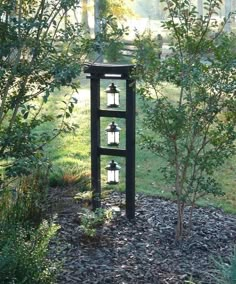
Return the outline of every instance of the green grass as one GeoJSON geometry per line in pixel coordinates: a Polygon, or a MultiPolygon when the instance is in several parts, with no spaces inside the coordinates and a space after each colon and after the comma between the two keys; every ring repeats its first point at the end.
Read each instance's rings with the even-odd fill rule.
{"type": "MultiPolygon", "coordinates": [[[[52,178],[57,179],[57,175],[61,176],[62,180],[61,185],[66,184],[65,175],[69,184],[70,179],[75,182],[74,175],[80,178],[84,173],[87,178],[90,174],[90,100],[89,79],[85,79],[85,77],[81,77],[81,87],[78,97],[79,101],[75,108],[72,119],[74,123],[80,124],[75,134],[71,133],[61,136],[50,144],[46,150],[53,163],[53,167],[52,178]]],[[[141,150],[138,145],[139,140],[137,135],[136,152],[136,188],[137,192],[141,192],[149,195],[156,195],[166,197],[171,197],[170,187],[166,186],[159,168],[163,161],[158,157],[146,150],[141,150]]],[[[206,206],[210,205],[218,207],[223,209],[227,212],[236,213],[236,180],[235,176],[236,164],[236,156],[225,164],[216,176],[222,182],[225,193],[223,197],[216,198],[211,196],[199,201],[199,205],[206,206]]],[[[64,94],[70,90],[64,89],[52,96],[48,105],[50,112],[55,113],[61,106],[61,102],[64,98],[64,94]]],[[[106,184],[106,175],[105,166],[113,157],[101,156],[102,189],[110,189],[111,187],[106,184]]],[[[121,181],[119,185],[113,188],[120,190],[124,190],[125,186],[125,158],[116,157],[116,161],[120,164],[122,168],[120,173],[121,181]]],[[[101,118],[101,140],[102,146],[106,146],[106,136],[105,129],[112,120],[112,118],[101,118]]],[[[125,144],[125,121],[122,119],[114,119],[117,124],[121,127],[121,143],[120,148],[123,148],[125,144]]],[[[105,108],[106,100],[104,91],[111,82],[108,80],[101,81],[101,107],[105,108]]],[[[137,130],[142,127],[142,112],[140,107],[141,101],[137,98],[137,130]]],[[[125,109],[125,104],[124,93],[125,87],[123,81],[117,81],[116,83],[119,87],[121,91],[121,109],[125,109]]],[[[167,86],[171,93],[174,101],[174,95],[175,91],[172,86],[167,86]]],[[[53,126],[48,124],[48,130],[53,126]]]]}

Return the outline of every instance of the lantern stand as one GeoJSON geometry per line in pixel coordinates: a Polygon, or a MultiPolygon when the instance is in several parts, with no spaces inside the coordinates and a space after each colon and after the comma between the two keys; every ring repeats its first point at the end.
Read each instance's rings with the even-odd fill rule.
{"type": "MultiPolygon", "coordinates": [[[[134,69],[134,65],[91,64],[86,66],[84,72],[90,74],[86,77],[90,79],[91,105],[91,184],[93,192],[92,203],[93,201],[93,209],[101,207],[101,163],[100,159],[101,155],[116,156],[125,157],[126,161],[126,215],[128,219],[133,219],[135,216],[135,80],[130,77],[131,74],[134,69]],[[121,149],[105,147],[101,147],[100,134],[100,117],[124,118],[126,122],[126,144],[125,149],[121,149]],[[106,94],[115,94],[111,102],[107,100],[107,107],[110,109],[100,109],[100,79],[113,80],[126,80],[126,110],[113,110],[110,108],[118,107],[120,91],[113,83],[106,90],[106,94]]],[[[116,163],[112,159],[110,165],[116,163]]],[[[119,175],[114,178],[119,178],[119,175]]],[[[115,146],[108,144],[108,146],[115,146]]]]}

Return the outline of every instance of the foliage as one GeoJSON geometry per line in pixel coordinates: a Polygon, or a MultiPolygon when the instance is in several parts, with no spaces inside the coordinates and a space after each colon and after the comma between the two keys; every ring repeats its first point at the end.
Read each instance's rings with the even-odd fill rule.
{"type": "Polygon", "coordinates": [[[44,284],[49,283],[54,283],[56,271],[58,265],[54,262],[54,263],[47,258],[49,242],[55,234],[59,227],[55,225],[51,225],[44,221],[39,227],[38,229],[27,229],[18,224],[17,226],[6,223],[0,223],[0,283],[25,283],[29,284],[34,283],[40,283],[44,284]]]}
{"type": "Polygon", "coordinates": [[[118,60],[122,57],[122,53],[121,51],[124,45],[122,42],[114,40],[115,41],[110,42],[109,46],[107,46],[104,50],[106,60],[110,63],[115,62],[113,63],[120,61],[118,60]]]}
{"type": "Polygon", "coordinates": [[[101,18],[98,19],[99,23],[99,32],[96,33],[95,38],[96,49],[100,54],[105,55],[107,60],[113,62],[118,60],[118,59],[121,55],[120,51],[123,46],[123,44],[121,40],[124,34],[128,35],[128,28],[122,25],[119,25],[116,17],[112,15],[103,16],[102,14],[101,18]]]}
{"type": "Polygon", "coordinates": [[[1,279],[6,283],[52,283],[53,274],[52,265],[47,259],[47,249],[49,241],[56,231],[57,227],[41,223],[42,213],[42,207],[47,187],[47,180],[43,177],[47,175],[50,164],[44,155],[44,146],[61,133],[70,131],[75,128],[68,123],[76,101],[73,97],[66,95],[60,112],[50,116],[46,111],[46,105],[51,94],[62,86],[67,86],[77,90],[78,84],[73,80],[81,73],[81,67],[90,48],[90,44],[80,25],[73,25],[66,14],[71,9],[76,9],[77,1],[72,0],[64,1],[29,0],[11,1],[0,1],[0,34],[1,38],[0,55],[0,163],[1,177],[0,181],[1,221],[1,279]],[[38,127],[47,123],[55,126],[51,131],[38,131],[38,127]],[[45,167],[45,173],[41,173],[45,167]]]}
{"type": "Polygon", "coordinates": [[[213,274],[212,277],[217,284],[232,284],[236,283],[236,248],[233,255],[232,253],[231,259],[230,257],[227,261],[225,261],[221,258],[219,258],[215,260],[214,261],[216,269],[215,269],[213,274]]]}
{"type": "Polygon", "coordinates": [[[77,185],[77,186],[80,190],[81,191],[85,191],[89,190],[90,186],[90,175],[84,171],[82,171],[77,167],[69,166],[71,167],[66,166],[63,168],[58,168],[54,167],[51,171],[49,179],[49,184],[51,187],[64,186],[77,185]]]}
{"type": "Polygon", "coordinates": [[[134,16],[134,14],[132,10],[129,6],[129,2],[133,2],[133,0],[126,1],[122,0],[103,0],[99,2],[100,8],[100,17],[107,17],[108,15],[112,15],[120,19],[124,19],[127,17],[134,16]]]}
{"type": "Polygon", "coordinates": [[[120,50],[123,46],[121,40],[124,34],[128,34],[128,28],[124,26],[120,20],[124,19],[124,15],[127,15],[131,11],[126,4],[128,4],[123,1],[112,0],[112,1],[103,0],[101,1],[95,1],[94,3],[95,25],[94,23],[95,41],[97,45],[97,50],[96,50],[99,55],[96,60],[103,61],[103,57],[104,55],[109,62],[114,62],[118,60],[121,56],[120,50]]]}
{"type": "Polygon", "coordinates": [[[48,259],[48,246],[49,242],[56,233],[59,227],[55,225],[49,224],[45,221],[42,221],[43,213],[43,203],[45,202],[48,184],[47,179],[47,171],[38,170],[30,175],[21,177],[15,183],[16,189],[1,190],[0,201],[0,283],[54,283],[57,267],[56,262],[48,259]]]}
{"type": "Polygon", "coordinates": [[[43,216],[43,205],[45,202],[47,194],[48,182],[48,170],[37,169],[30,175],[19,178],[15,184],[16,188],[2,190],[0,197],[0,222],[6,222],[13,225],[13,224],[22,223],[30,224],[35,226],[40,224],[43,216]]]}
{"type": "Polygon", "coordinates": [[[142,66],[142,68],[148,67],[149,68],[157,66],[160,62],[160,55],[161,51],[162,43],[156,39],[153,38],[150,30],[146,30],[143,34],[140,35],[137,31],[135,41],[135,47],[136,45],[138,51],[136,55],[136,60],[138,64],[138,68],[142,66]]]}
{"type": "Polygon", "coordinates": [[[45,203],[48,183],[48,170],[37,169],[31,175],[20,177],[15,184],[17,190],[5,189],[1,191],[0,200],[0,283],[53,283],[59,267],[56,261],[48,259],[48,246],[50,241],[55,235],[59,227],[42,220],[44,211],[43,204],[45,203]]]}
{"type": "Polygon", "coordinates": [[[88,209],[84,209],[84,212],[81,217],[81,228],[86,236],[91,237],[95,237],[97,233],[97,228],[105,223],[106,220],[110,220],[112,218],[112,214],[113,215],[111,210],[106,210],[102,208],[99,208],[94,211],[92,211],[88,209]]]}
{"type": "Polygon", "coordinates": [[[0,34],[1,38],[0,55],[0,132],[0,169],[2,173],[0,184],[0,189],[7,188],[10,182],[19,176],[29,175],[36,166],[43,165],[49,166],[49,162],[44,156],[44,146],[61,133],[73,130],[75,126],[69,124],[68,120],[72,113],[76,99],[66,94],[63,103],[64,105],[60,111],[54,115],[49,115],[44,110],[49,97],[54,91],[62,86],[67,86],[77,90],[78,84],[74,79],[80,74],[83,63],[91,47],[91,43],[87,38],[80,25],[71,23],[68,15],[69,11],[75,9],[78,4],[78,0],[54,1],[41,0],[37,1],[30,0],[12,1],[1,1],[0,8],[0,34]],[[42,132],[36,131],[40,125],[50,123],[54,125],[52,132],[42,132]]]}
{"type": "Polygon", "coordinates": [[[91,191],[80,192],[78,193],[74,196],[75,200],[82,201],[91,200],[92,198],[92,191],[90,190],[91,191]]]}
{"type": "Polygon", "coordinates": [[[44,176],[48,177],[48,172],[51,165],[45,154],[45,146],[61,134],[74,131],[78,125],[69,124],[77,99],[71,94],[79,88],[78,78],[89,53],[95,46],[95,42],[90,40],[82,25],[72,23],[69,14],[78,7],[79,0],[2,0],[0,4],[0,36],[1,40],[0,51],[0,227],[0,279],[5,283],[52,283],[54,273],[52,263],[47,260],[48,243],[58,228],[41,222],[43,205],[46,197],[47,181],[44,176]],[[64,95],[60,112],[48,112],[48,99],[56,93],[61,87],[66,87],[71,90],[64,95]],[[42,131],[43,127],[49,124],[53,127],[50,131],[42,131]],[[39,170],[46,169],[43,174],[39,170]]]}
{"type": "MultiPolygon", "coordinates": [[[[236,137],[235,124],[236,103],[235,90],[235,75],[236,55],[233,51],[232,44],[236,35],[223,33],[224,24],[220,25],[213,19],[220,5],[221,0],[205,1],[206,16],[198,16],[195,5],[194,7],[189,0],[174,1],[166,1],[166,9],[169,14],[168,20],[162,26],[170,33],[172,40],[172,53],[166,58],[160,61],[155,54],[155,43],[146,37],[137,37],[136,44],[139,48],[137,52],[137,63],[141,63],[137,68],[137,77],[140,81],[139,92],[143,99],[145,114],[144,125],[145,131],[141,133],[142,139],[142,147],[150,150],[155,154],[163,158],[166,162],[162,169],[165,178],[168,183],[174,185],[173,194],[177,200],[178,210],[178,221],[176,231],[176,238],[181,239],[183,235],[184,209],[186,204],[190,204],[193,208],[197,199],[208,194],[218,195],[222,194],[221,188],[214,177],[214,172],[230,157],[235,153],[235,141],[236,137]],[[165,87],[167,83],[173,86],[178,95],[172,97],[165,93],[165,87]]],[[[190,226],[191,220],[192,210],[190,216],[190,226]]]]}

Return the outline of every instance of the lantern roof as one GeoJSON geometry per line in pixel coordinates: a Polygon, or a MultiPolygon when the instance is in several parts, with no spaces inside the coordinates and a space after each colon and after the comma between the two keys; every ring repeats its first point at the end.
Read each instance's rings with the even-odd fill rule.
{"type": "Polygon", "coordinates": [[[118,128],[118,123],[117,125],[114,121],[108,125],[106,129],[107,132],[118,132],[122,129],[119,127],[118,128]]]}
{"type": "Polygon", "coordinates": [[[118,164],[118,163],[113,160],[111,161],[110,162],[105,168],[107,170],[120,170],[121,168],[118,164]]]}
{"type": "Polygon", "coordinates": [[[108,78],[113,76],[111,75],[120,75],[120,79],[128,79],[130,76],[135,66],[136,65],[130,64],[123,64],[119,65],[109,64],[97,63],[93,63],[95,64],[86,64],[84,68],[84,72],[86,73],[90,73],[92,75],[97,76],[101,78],[108,78]]]}
{"type": "Polygon", "coordinates": [[[120,91],[119,87],[118,89],[117,86],[113,83],[112,83],[106,88],[105,92],[106,90],[106,93],[119,93],[120,91]]]}

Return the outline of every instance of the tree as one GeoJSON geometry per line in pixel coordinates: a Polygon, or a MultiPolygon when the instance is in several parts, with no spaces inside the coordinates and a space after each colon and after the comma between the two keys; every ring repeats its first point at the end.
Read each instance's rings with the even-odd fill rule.
{"type": "Polygon", "coordinates": [[[90,28],[89,30],[88,15],[88,0],[82,0],[82,24],[84,24],[85,27],[89,32],[90,28]]]}
{"type": "Polygon", "coordinates": [[[166,164],[162,168],[166,182],[173,186],[172,192],[177,202],[177,216],[176,239],[180,240],[183,236],[184,214],[186,205],[191,205],[191,210],[189,220],[190,227],[192,211],[197,199],[202,198],[208,194],[219,195],[223,191],[214,176],[215,171],[231,156],[235,153],[236,125],[236,55],[233,48],[236,35],[223,33],[224,26],[218,24],[213,19],[221,4],[221,0],[205,1],[205,17],[199,16],[196,7],[191,5],[191,0],[173,0],[171,1],[164,1],[169,15],[167,21],[163,23],[165,30],[170,33],[172,40],[171,46],[172,52],[165,60],[159,60],[155,52],[156,42],[138,35],[136,42],[138,48],[136,60],[138,64],[137,71],[137,77],[140,81],[139,93],[143,99],[145,112],[144,129],[141,133],[142,141],[142,147],[146,148],[165,160],[166,164]],[[167,83],[174,90],[175,96],[166,91],[167,83]]]}
{"type": "Polygon", "coordinates": [[[197,8],[198,6],[198,11],[199,15],[203,15],[203,1],[202,0],[198,0],[197,5],[198,3],[197,8]]]}
{"type": "MultiPolygon", "coordinates": [[[[120,21],[125,19],[125,16],[131,15],[132,11],[127,7],[127,1],[109,0],[94,0],[94,28],[95,40],[97,43],[97,48],[98,54],[97,61],[98,59],[101,63],[105,54],[108,60],[116,61],[119,55],[122,44],[120,41],[125,33],[127,34],[128,28],[123,25],[120,21]]],[[[129,2],[133,0],[129,0],[129,2]]]]}
{"type": "MultiPolygon", "coordinates": [[[[1,174],[0,181],[0,189],[6,188],[7,184],[19,176],[30,174],[36,166],[49,164],[44,155],[44,146],[61,133],[73,130],[74,126],[69,124],[68,120],[72,113],[76,100],[72,95],[78,89],[79,83],[78,79],[84,64],[89,58],[90,52],[97,50],[97,38],[91,39],[83,25],[74,22],[70,15],[78,8],[79,0],[1,0],[0,4],[0,36],[1,40],[0,51],[0,170],[1,174]],[[60,113],[55,113],[55,116],[48,115],[45,109],[48,99],[55,91],[64,86],[72,89],[71,94],[65,95],[64,106],[60,113]],[[50,123],[56,127],[51,133],[36,131],[42,123],[50,123]]],[[[115,21],[111,17],[106,20],[106,27],[100,35],[99,41],[107,45],[116,38],[122,36],[123,30],[118,28],[115,21]]]]}
{"type": "Polygon", "coordinates": [[[132,0],[125,1],[123,0],[103,0],[98,3],[95,1],[96,4],[99,8],[99,16],[102,17],[106,17],[110,15],[112,15],[119,19],[119,20],[123,20],[132,15],[134,15],[133,12],[129,6],[130,3],[134,1],[132,0]]]}
{"type": "Polygon", "coordinates": [[[30,174],[37,167],[48,163],[44,156],[44,146],[61,133],[73,129],[67,121],[73,110],[75,99],[71,97],[65,98],[63,110],[53,117],[44,111],[48,99],[56,89],[66,86],[76,90],[78,86],[77,77],[80,73],[84,62],[92,45],[79,25],[74,25],[70,22],[69,15],[70,11],[77,8],[79,0],[2,0],[0,4],[0,36],[1,40],[0,51],[0,167],[1,174],[0,183],[0,190],[5,189],[16,177],[30,174]],[[56,124],[55,129],[50,133],[36,131],[40,125],[48,122],[56,124]]]}
{"type": "Polygon", "coordinates": [[[95,35],[99,34],[101,31],[101,26],[100,22],[102,10],[101,7],[101,1],[97,0],[94,0],[94,31],[95,35]]]}
{"type": "MultiPolygon", "coordinates": [[[[225,0],[225,17],[227,18],[230,13],[231,13],[232,1],[230,0],[225,0]]],[[[230,32],[231,28],[230,21],[227,21],[226,25],[225,26],[225,30],[226,32],[230,32]]]]}

